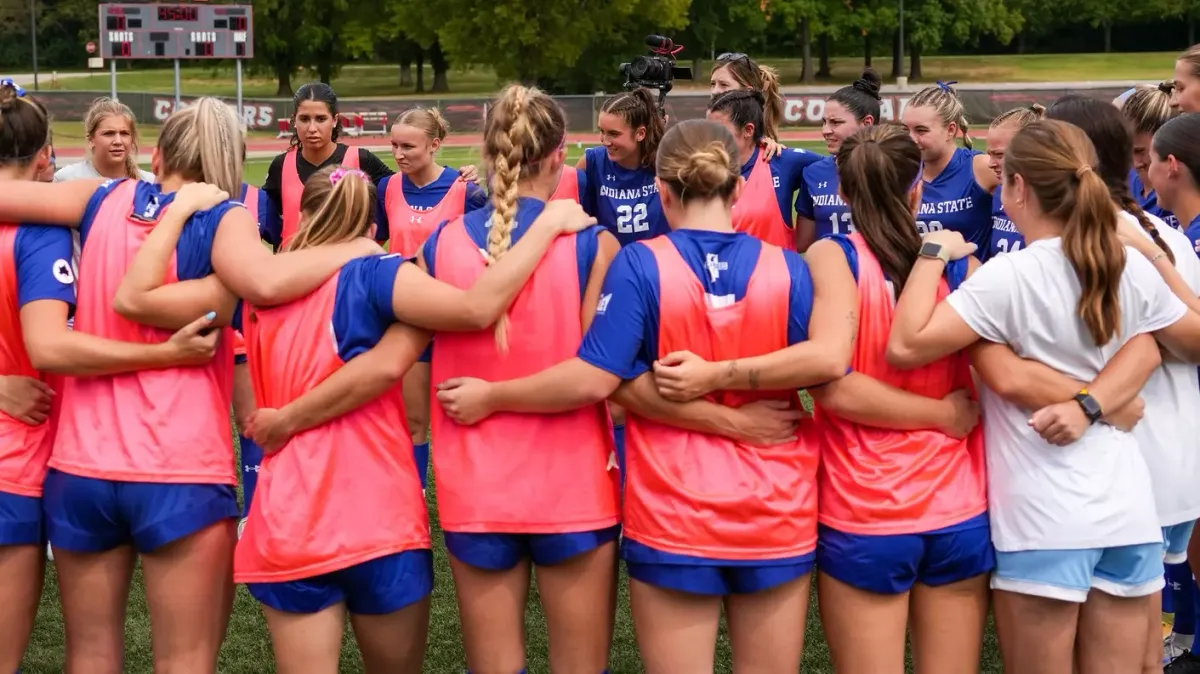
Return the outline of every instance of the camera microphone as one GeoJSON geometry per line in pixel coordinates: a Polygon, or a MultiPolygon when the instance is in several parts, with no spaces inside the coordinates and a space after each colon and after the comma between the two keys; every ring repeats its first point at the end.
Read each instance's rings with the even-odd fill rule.
{"type": "Polygon", "coordinates": [[[674,50],[675,46],[672,39],[659,35],[648,35],[645,40],[645,44],[653,50],[657,52],[670,52],[674,50]]]}

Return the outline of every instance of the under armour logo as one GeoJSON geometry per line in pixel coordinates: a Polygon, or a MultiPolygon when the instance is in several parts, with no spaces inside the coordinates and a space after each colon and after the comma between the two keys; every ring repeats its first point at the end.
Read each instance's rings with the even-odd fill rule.
{"type": "Polygon", "coordinates": [[[606,180],[609,181],[615,181],[617,177],[613,174],[606,174],[606,180]]]}
{"type": "Polygon", "coordinates": [[[410,223],[415,224],[422,224],[422,220],[423,216],[418,215],[410,216],[410,223]]]}
{"type": "Polygon", "coordinates": [[[828,182],[824,181],[821,181],[823,182],[818,183],[818,189],[824,189],[828,186],[828,182]]]}

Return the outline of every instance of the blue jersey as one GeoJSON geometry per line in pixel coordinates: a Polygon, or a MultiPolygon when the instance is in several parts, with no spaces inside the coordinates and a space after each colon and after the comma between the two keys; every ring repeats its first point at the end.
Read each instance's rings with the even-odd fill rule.
{"type": "Polygon", "coordinates": [[[989,247],[989,239],[992,227],[991,213],[992,197],[976,180],[973,167],[973,159],[980,152],[958,147],[948,164],[934,180],[924,182],[922,199],[917,224],[920,233],[946,229],[960,232],[964,239],[977,245],[976,256],[982,258],[989,247]]]}
{"type": "Polygon", "coordinates": [[[1129,185],[1131,194],[1145,212],[1155,215],[1172,227],[1180,230],[1180,222],[1174,214],[1158,205],[1156,191],[1152,190],[1145,192],[1145,186],[1138,175],[1136,170],[1131,170],[1129,177],[1129,185]]]}
{"type": "MultiPolygon", "coordinates": [[[[282,219],[277,208],[268,193],[260,189],[257,206],[257,213],[252,213],[259,226],[260,238],[277,246],[282,233],[282,219]]],[[[239,200],[244,205],[250,185],[243,183],[239,200]]]]}
{"type": "Polygon", "coordinates": [[[839,181],[837,167],[833,157],[826,157],[804,169],[800,192],[797,196],[795,207],[798,216],[814,221],[817,239],[826,238],[833,235],[854,233],[850,208],[839,195],[839,181]]]}
{"type": "Polygon", "coordinates": [[[1192,220],[1184,230],[1185,234],[1188,236],[1198,257],[1200,257],[1200,216],[1198,216],[1192,220]]]}
{"type": "MultiPolygon", "coordinates": [[[[588,279],[598,251],[598,237],[602,229],[598,226],[592,226],[576,234],[577,269],[579,274],[580,302],[586,290],[588,279]]],[[[489,223],[495,209],[490,204],[464,215],[464,224],[471,239],[480,249],[486,249],[489,223]]],[[[521,197],[518,202],[516,222],[511,234],[512,244],[516,244],[545,207],[545,202],[530,198],[521,197]]],[[[433,233],[422,248],[421,253],[430,275],[435,275],[436,251],[440,236],[447,223],[443,223],[433,233]]]]}
{"type": "Polygon", "coordinates": [[[374,347],[382,338],[387,329],[397,320],[393,308],[393,294],[396,275],[401,265],[410,262],[397,254],[370,256],[351,260],[339,272],[331,325],[339,356],[344,362],[374,347]]]}
{"type": "Polygon", "coordinates": [[[655,182],[655,172],[653,167],[627,169],[611,161],[603,147],[591,147],[586,150],[586,193],[581,195],[582,205],[589,214],[597,218],[599,224],[615,235],[622,246],[640,240],[648,239],[669,232],[669,227],[665,218],[655,182]]]}
{"type": "MultiPolygon", "coordinates": [[[[823,158],[819,155],[796,148],[784,148],[779,154],[768,162],[779,209],[784,221],[790,228],[793,224],[792,207],[792,195],[801,189],[805,169],[823,158]]],[[[756,148],[748,161],[741,166],[741,176],[748,180],[755,165],[760,159],[760,150],[756,148]]]]}
{"type": "MultiPolygon", "coordinates": [[[[381,242],[390,240],[390,225],[386,208],[386,195],[389,183],[397,179],[401,179],[404,198],[411,209],[418,211],[428,211],[437,207],[460,176],[459,171],[445,166],[439,177],[434,181],[422,187],[417,187],[405,174],[395,174],[381,178],[376,191],[377,202],[375,206],[377,230],[376,239],[381,242]]],[[[487,206],[488,196],[479,185],[468,182],[464,212],[469,212],[487,206]]]]}
{"type": "Polygon", "coordinates": [[[993,196],[992,205],[992,229],[990,243],[984,261],[997,255],[1017,251],[1025,244],[1022,236],[1008,217],[1003,208],[1001,196],[1001,188],[997,188],[993,196]]]}
{"type": "MultiPolygon", "coordinates": [[[[221,220],[230,209],[241,204],[228,200],[212,209],[195,213],[184,226],[176,246],[176,274],[179,281],[203,278],[213,273],[211,254],[216,232],[221,220]]],[[[163,210],[173,201],[175,193],[163,193],[157,183],[139,182],[134,197],[133,214],[144,221],[153,222],[159,219],[163,210]]],[[[122,180],[109,180],[99,187],[89,201],[79,228],[81,246],[85,247],[95,217],[103,201],[122,180]]]]}
{"type": "MultiPolygon", "coordinates": [[[[657,261],[648,246],[635,244],[623,248],[615,258],[605,278],[596,314],[577,354],[581,360],[628,381],[649,370],[658,356],[660,278],[657,261]]],[[[762,242],[746,234],[691,230],[678,230],[667,235],[701,284],[710,306],[723,306],[743,299],[763,246],[762,242]]],[[[806,340],[813,301],[813,283],[807,266],[798,253],[785,249],[784,253],[791,280],[788,328],[788,345],[806,340]]]]}
{"type": "Polygon", "coordinates": [[[67,304],[69,313],[73,310],[75,303],[75,271],[72,264],[73,242],[71,230],[63,227],[28,224],[20,224],[16,232],[13,243],[13,260],[17,285],[18,309],[31,302],[42,300],[56,300],[67,304]]]}

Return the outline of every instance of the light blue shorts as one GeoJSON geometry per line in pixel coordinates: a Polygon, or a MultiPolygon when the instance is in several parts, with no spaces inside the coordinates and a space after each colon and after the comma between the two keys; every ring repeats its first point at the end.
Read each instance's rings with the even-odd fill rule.
{"type": "Polygon", "coordinates": [[[1195,520],[1162,527],[1164,546],[1164,564],[1180,564],[1187,561],[1187,550],[1195,523],[1195,520]]]}
{"type": "Polygon", "coordinates": [[[1092,588],[1114,596],[1131,598],[1151,595],[1164,587],[1163,547],[1160,542],[1107,548],[1067,550],[1036,550],[1009,552],[996,551],[996,569],[991,580],[992,589],[1084,604],[1092,588]]]}

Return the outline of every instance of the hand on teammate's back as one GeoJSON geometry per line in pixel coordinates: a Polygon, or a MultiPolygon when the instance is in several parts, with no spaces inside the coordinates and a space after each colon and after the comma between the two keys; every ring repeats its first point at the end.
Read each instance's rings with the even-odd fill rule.
{"type": "Polygon", "coordinates": [[[596,224],[597,220],[585,212],[579,203],[569,200],[556,200],[548,202],[531,227],[551,227],[560,233],[567,234],[578,232],[596,224]]]}
{"type": "Polygon", "coordinates": [[[190,214],[214,208],[230,198],[228,193],[213,185],[205,183],[188,183],[177,191],[172,205],[176,208],[181,208],[190,214]]]}
{"type": "Polygon", "coordinates": [[[1131,432],[1138,423],[1142,420],[1145,407],[1144,400],[1139,396],[1123,407],[1116,410],[1112,414],[1107,414],[1102,418],[1105,422],[1114,427],[1125,432],[1131,432]]]}
{"type": "Polygon", "coordinates": [[[1080,405],[1074,400],[1064,402],[1045,407],[1035,412],[1028,423],[1046,442],[1058,446],[1063,446],[1073,443],[1081,437],[1091,424],[1080,405]]]}
{"type": "Polygon", "coordinates": [[[280,410],[269,408],[260,408],[251,413],[248,419],[248,426],[245,430],[245,434],[254,440],[263,450],[264,454],[268,456],[278,452],[291,438],[296,433],[289,417],[280,410]]]}
{"type": "Polygon", "coordinates": [[[960,232],[945,229],[931,232],[922,237],[923,242],[937,243],[943,246],[949,255],[949,260],[958,260],[974,253],[978,245],[966,241],[960,232]]]}
{"type": "Polygon", "coordinates": [[[447,380],[437,385],[437,398],[446,414],[456,423],[463,425],[474,425],[491,415],[492,411],[490,401],[490,384],[484,380],[467,377],[460,377],[447,380]]]}
{"type": "Polygon", "coordinates": [[[0,376],[0,410],[11,417],[29,425],[38,425],[47,420],[51,406],[51,400],[55,393],[47,384],[36,378],[14,375],[0,376]]]}

